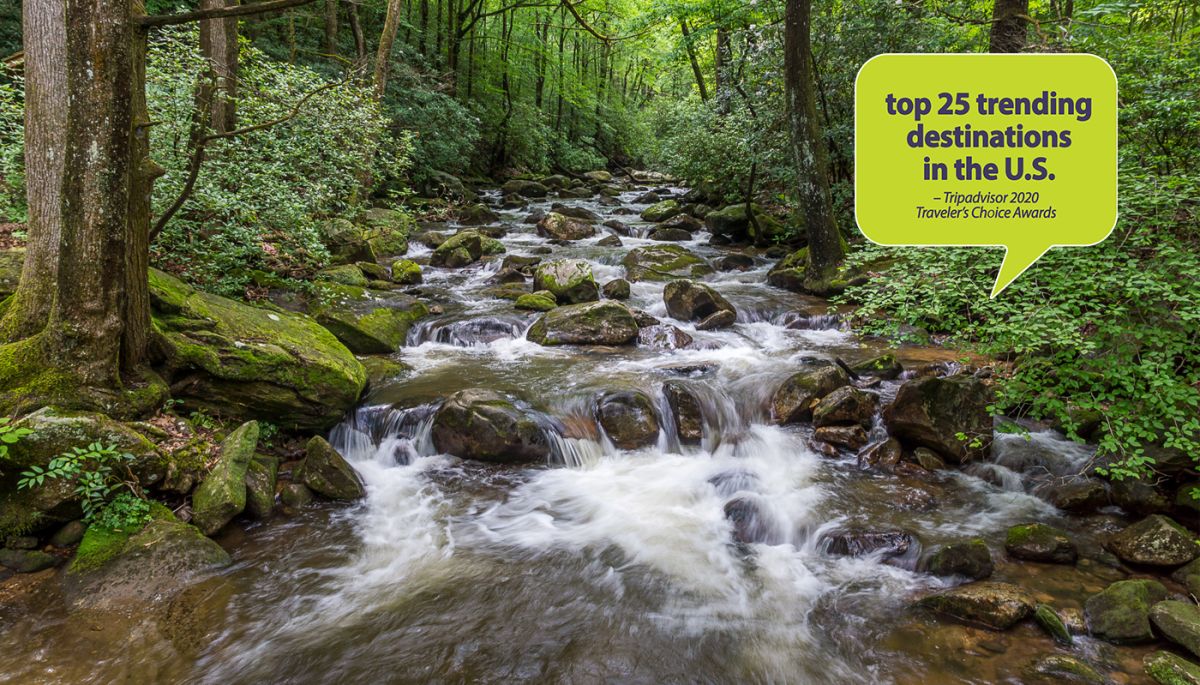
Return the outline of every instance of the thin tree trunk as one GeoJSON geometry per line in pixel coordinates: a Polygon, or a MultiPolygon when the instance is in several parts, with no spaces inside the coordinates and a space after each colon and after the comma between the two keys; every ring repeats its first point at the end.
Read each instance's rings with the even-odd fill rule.
{"type": "Polygon", "coordinates": [[[421,11],[420,15],[421,23],[419,52],[424,57],[427,53],[429,16],[429,5],[428,0],[421,0],[421,11]]]}
{"type": "Polygon", "coordinates": [[[729,41],[727,29],[722,28],[718,28],[716,34],[715,71],[715,91],[719,94],[724,82],[724,69],[729,60],[729,41]]]}
{"type": "Polygon", "coordinates": [[[379,44],[374,71],[373,82],[376,100],[382,102],[386,88],[391,56],[400,19],[400,0],[389,0],[385,21],[379,44]]]}
{"type": "Polygon", "coordinates": [[[367,64],[368,54],[366,44],[358,13],[358,0],[350,0],[347,4],[347,13],[355,45],[357,60],[357,64],[361,66],[367,64]]]}
{"type": "Polygon", "coordinates": [[[708,95],[702,71],[697,58],[695,48],[690,37],[690,31],[686,19],[682,17],[680,19],[680,25],[686,48],[690,61],[696,82],[702,101],[708,101],[708,95]]]}
{"type": "MultiPolygon", "coordinates": [[[[215,89],[206,85],[201,87],[197,97],[199,109],[209,108],[212,129],[216,132],[221,133],[236,129],[236,104],[238,57],[238,18],[204,20],[200,22],[200,49],[210,68],[210,77],[215,83],[215,89]]],[[[239,0],[200,0],[200,9],[215,9],[240,5],[239,0]]]]}
{"type": "Polygon", "coordinates": [[[835,221],[829,187],[823,138],[814,96],[810,56],[810,22],[811,0],[787,0],[785,19],[785,58],[784,81],[789,122],[797,173],[797,196],[805,216],[809,239],[809,250],[805,276],[806,286],[822,292],[844,256],[841,239],[835,221]]]}
{"type": "Polygon", "coordinates": [[[989,53],[1020,53],[1026,46],[1027,22],[1018,15],[1028,15],[1028,0],[995,0],[992,17],[994,22],[991,26],[989,38],[989,53]]]}
{"type": "Polygon", "coordinates": [[[338,30],[338,0],[325,0],[324,12],[324,50],[327,55],[333,56],[337,56],[338,52],[337,38],[338,30]]]}

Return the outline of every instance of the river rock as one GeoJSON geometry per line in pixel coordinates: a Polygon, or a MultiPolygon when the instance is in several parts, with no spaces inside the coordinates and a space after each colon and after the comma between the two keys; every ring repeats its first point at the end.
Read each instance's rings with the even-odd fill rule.
{"type": "Polygon", "coordinates": [[[835,390],[849,384],[849,378],[843,370],[833,365],[800,372],[788,378],[774,394],[771,404],[771,414],[773,422],[783,425],[797,423],[811,420],[814,400],[820,400],[835,390]]]}
{"type": "Polygon", "coordinates": [[[632,343],[638,334],[638,326],[629,310],[614,301],[606,301],[561,307],[548,312],[530,327],[526,336],[528,340],[546,346],[571,344],[580,345],[620,345],[632,343]]]}
{"type": "Polygon", "coordinates": [[[923,447],[918,447],[913,451],[913,455],[918,465],[923,468],[929,471],[933,471],[942,470],[947,468],[945,461],[935,453],[927,448],[923,447]]]}
{"type": "Polygon", "coordinates": [[[283,487],[280,493],[281,502],[288,507],[295,509],[303,508],[313,501],[314,496],[310,489],[304,485],[299,483],[291,483],[283,487]]]}
{"type": "Polygon", "coordinates": [[[520,196],[515,194],[511,194],[503,197],[503,201],[501,205],[501,209],[506,210],[513,210],[522,208],[528,206],[528,201],[520,196]]]}
{"type": "MultiPolygon", "coordinates": [[[[747,216],[745,202],[731,205],[720,210],[709,212],[705,218],[705,224],[709,232],[715,235],[726,236],[736,241],[751,239],[750,232],[750,223],[747,216]]],[[[755,204],[752,209],[756,218],[762,221],[767,221],[769,217],[764,214],[759,206],[755,204]]]]}
{"type": "Polygon", "coordinates": [[[820,400],[813,410],[813,422],[816,427],[851,423],[855,423],[865,428],[871,428],[878,403],[878,395],[861,390],[852,386],[844,386],[835,390],[820,400]]]}
{"type": "Polygon", "coordinates": [[[457,268],[469,265],[480,259],[484,255],[505,253],[504,245],[497,240],[483,235],[473,230],[467,230],[452,236],[435,249],[429,263],[434,267],[457,268]]]}
{"type": "Polygon", "coordinates": [[[595,227],[587,221],[571,218],[555,212],[551,212],[537,224],[537,234],[542,237],[559,240],[573,241],[591,237],[595,235],[595,227]]]}
{"type": "Polygon", "coordinates": [[[695,395],[684,385],[676,381],[668,381],[663,384],[663,391],[671,411],[680,442],[685,445],[697,445],[701,443],[703,436],[703,418],[699,402],[695,395]]]}
{"type": "Polygon", "coordinates": [[[314,276],[314,280],[354,287],[366,288],[370,280],[356,264],[345,264],[338,266],[334,266],[319,270],[314,276]]]}
{"type": "Polygon", "coordinates": [[[617,279],[606,283],[603,287],[604,298],[616,300],[625,300],[629,298],[631,294],[631,287],[629,282],[623,279],[617,279]]]}
{"type": "Polygon", "coordinates": [[[732,499],[723,506],[724,517],[731,522],[733,529],[732,540],[739,545],[748,545],[756,543],[769,543],[772,538],[772,527],[769,520],[763,513],[757,501],[751,496],[743,496],[732,499]]]}
{"type": "Polygon", "coordinates": [[[621,303],[633,317],[639,328],[645,328],[662,325],[662,322],[642,310],[625,303],[621,303]]]}
{"type": "Polygon", "coordinates": [[[298,480],[312,491],[329,499],[340,500],[348,500],[359,499],[365,496],[365,489],[359,475],[349,463],[323,438],[316,436],[311,439],[307,446],[307,454],[297,475],[298,480]]]}
{"type": "Polygon", "coordinates": [[[596,194],[596,191],[587,187],[580,186],[580,187],[558,190],[557,196],[565,199],[569,198],[582,199],[590,198],[596,194]]]}
{"type": "MultiPolygon", "coordinates": [[[[684,321],[702,321],[719,312],[730,312],[736,320],[736,309],[722,296],[709,286],[689,280],[683,279],[672,281],[666,285],[663,296],[669,316],[684,321]]],[[[728,326],[734,322],[726,317],[728,326]]],[[[717,327],[709,325],[705,330],[717,327]]]]}
{"type": "Polygon", "coordinates": [[[837,556],[865,556],[878,553],[882,558],[901,556],[908,552],[914,541],[913,535],[904,531],[841,531],[824,534],[818,544],[826,553],[837,556]]]}
{"type": "Polygon", "coordinates": [[[308,305],[307,310],[314,320],[330,332],[353,353],[362,355],[394,353],[405,344],[409,329],[415,321],[428,315],[429,311],[424,303],[412,296],[397,292],[381,294],[347,286],[324,284],[316,287],[316,298],[308,305]]]}
{"type": "Polygon", "coordinates": [[[684,229],[664,228],[659,228],[650,233],[648,237],[651,240],[662,242],[684,242],[692,239],[692,235],[684,229]]]}
{"type": "Polygon", "coordinates": [[[755,264],[753,258],[747,255],[741,254],[732,254],[724,257],[715,264],[717,270],[726,272],[731,271],[746,271],[752,269],[755,264]]]}
{"type": "Polygon", "coordinates": [[[899,377],[904,370],[902,365],[896,360],[894,355],[890,354],[869,359],[852,365],[851,369],[860,376],[874,377],[884,380],[893,380],[899,377]]]}
{"type": "Polygon", "coordinates": [[[858,425],[850,426],[828,426],[817,428],[814,432],[814,439],[827,443],[844,446],[855,450],[860,449],[868,443],[869,437],[865,430],[858,425]]]}
{"type": "Polygon", "coordinates": [[[502,192],[505,195],[515,194],[523,197],[532,198],[545,198],[550,190],[544,185],[535,181],[521,180],[510,180],[503,185],[502,192]]]}
{"type": "Polygon", "coordinates": [[[1200,608],[1195,603],[1171,600],[1167,600],[1154,604],[1149,613],[1149,618],[1162,634],[1170,640],[1186,648],[1195,656],[1200,656],[1200,608]]]}
{"type": "Polygon", "coordinates": [[[1082,660],[1064,654],[1050,654],[1043,655],[1021,668],[1023,675],[1037,682],[1058,683],[1078,683],[1082,685],[1107,685],[1111,681],[1082,660]]]}
{"type": "Polygon", "coordinates": [[[362,261],[373,262],[377,261],[377,257],[369,241],[368,232],[344,219],[338,219],[327,223],[325,245],[330,255],[329,264],[334,265],[343,265],[362,261]]]}
{"type": "Polygon", "coordinates": [[[1074,564],[1078,557],[1078,548],[1064,531],[1039,523],[1011,527],[1006,535],[1005,549],[1012,556],[1019,559],[1047,563],[1074,564]]]}
{"type": "Polygon", "coordinates": [[[556,174],[540,179],[539,183],[550,188],[561,189],[568,188],[572,180],[565,176],[556,174]]]}
{"type": "Polygon", "coordinates": [[[248,466],[245,479],[246,495],[246,506],[244,511],[253,518],[264,519],[270,516],[274,509],[279,462],[275,457],[261,455],[254,455],[248,466]]]}
{"type": "Polygon", "coordinates": [[[640,216],[645,221],[656,223],[663,222],[679,214],[680,214],[680,205],[674,200],[664,200],[649,207],[642,212],[640,216]]]}
{"type": "Polygon", "coordinates": [[[393,283],[400,285],[413,285],[423,283],[423,274],[420,266],[413,261],[405,259],[394,262],[391,266],[391,274],[393,283]]]}
{"type": "Polygon", "coordinates": [[[1063,620],[1054,608],[1043,603],[1037,607],[1034,617],[1037,623],[1055,640],[1069,646],[1073,644],[1072,634],[1063,620]]]}
{"type": "Polygon", "coordinates": [[[686,231],[690,234],[699,231],[705,227],[696,219],[684,212],[664,221],[658,225],[657,230],[665,230],[669,229],[686,231]]]}
{"type": "Polygon", "coordinates": [[[204,535],[213,536],[235,516],[244,510],[246,503],[246,474],[258,443],[259,427],[257,421],[250,421],[243,424],[220,444],[218,460],[196,492],[193,498],[193,523],[204,535]]]}
{"type": "Polygon", "coordinates": [[[534,291],[548,291],[553,294],[558,304],[576,304],[599,301],[599,291],[589,262],[581,259],[561,259],[544,263],[536,268],[533,283],[534,291]]]}
{"type": "Polygon", "coordinates": [[[1167,592],[1164,586],[1157,581],[1141,579],[1115,582],[1102,592],[1089,598],[1085,604],[1085,613],[1089,630],[1095,636],[1114,644],[1132,644],[1152,640],[1153,636],[1149,619],[1149,613],[1152,606],[1166,599],[1167,592]]]}
{"type": "Polygon", "coordinates": [[[571,218],[592,222],[600,221],[601,217],[594,212],[582,207],[571,207],[560,204],[552,205],[552,212],[571,218]]]}
{"type": "Polygon", "coordinates": [[[963,463],[980,458],[990,453],[993,436],[993,419],[988,408],[994,401],[994,393],[977,378],[962,375],[944,378],[925,377],[906,382],[900,388],[894,401],[884,410],[883,415],[888,431],[902,442],[932,449],[949,461],[963,463]],[[967,440],[958,440],[958,433],[966,434],[967,440]]]}
{"type": "Polygon", "coordinates": [[[880,468],[885,469],[892,467],[900,462],[902,455],[902,447],[895,438],[889,438],[869,446],[859,454],[858,460],[859,468],[864,470],[880,468]]]}
{"type": "Polygon", "coordinates": [[[692,344],[693,338],[685,332],[675,326],[665,325],[654,325],[645,327],[639,327],[637,342],[639,346],[663,349],[683,349],[692,344]]]}
{"type": "Polygon", "coordinates": [[[72,547],[80,543],[88,527],[87,523],[82,520],[77,520],[69,522],[58,530],[50,539],[50,544],[56,548],[62,549],[72,547]]]}
{"type": "Polygon", "coordinates": [[[1175,566],[1186,563],[1200,556],[1200,546],[1197,546],[1188,531],[1173,520],[1163,515],[1152,515],[1126,528],[1118,533],[1109,541],[1107,548],[1124,561],[1130,563],[1164,566],[1175,566]]]}
{"type": "Polygon", "coordinates": [[[982,580],[991,576],[994,571],[994,564],[988,546],[983,540],[976,539],[968,542],[950,544],[942,547],[931,557],[928,568],[930,573],[939,577],[962,576],[975,580],[982,580]]]}
{"type": "Polygon", "coordinates": [[[527,215],[521,220],[521,223],[527,225],[533,225],[537,224],[545,218],[547,214],[543,209],[537,208],[527,215]]]}
{"type": "Polygon", "coordinates": [[[1172,502],[1170,497],[1166,490],[1156,484],[1143,479],[1128,477],[1122,480],[1113,481],[1111,485],[1111,495],[1113,503],[1127,512],[1136,516],[1147,516],[1170,511],[1172,502]]]}
{"type": "Polygon", "coordinates": [[[481,204],[472,204],[458,210],[458,220],[461,225],[466,226],[482,226],[500,223],[500,217],[485,206],[481,204]]]}
{"type": "Polygon", "coordinates": [[[1197,558],[1172,572],[1170,577],[1174,581],[1181,584],[1185,584],[1188,577],[1193,575],[1200,576],[1200,558],[1197,558]]]}
{"type": "Polygon", "coordinates": [[[1058,509],[1075,514],[1090,514],[1103,507],[1108,505],[1109,498],[1108,491],[1103,483],[1096,481],[1086,481],[1067,484],[1055,489],[1051,497],[1051,501],[1058,509]]]}
{"type": "Polygon", "coordinates": [[[493,391],[481,389],[470,389],[456,393],[445,400],[434,415],[432,433],[434,446],[440,452],[461,458],[494,463],[524,463],[544,461],[550,451],[543,432],[534,420],[505,397],[493,391]]]}
{"type": "Polygon", "coordinates": [[[1200,667],[1168,652],[1160,651],[1148,654],[1143,661],[1144,670],[1161,685],[1200,685],[1200,667]]]}
{"type": "Polygon", "coordinates": [[[602,225],[603,226],[612,230],[618,235],[628,237],[631,235],[631,231],[630,227],[620,221],[615,219],[604,221],[602,225]]]}
{"type": "Polygon", "coordinates": [[[716,330],[729,327],[736,323],[737,319],[737,315],[735,311],[723,309],[715,312],[706,317],[696,324],[696,329],[702,331],[716,330]]]}
{"type": "Polygon", "coordinates": [[[515,269],[509,268],[503,268],[498,272],[488,282],[502,285],[507,284],[518,283],[523,284],[525,281],[525,274],[515,269]]]}
{"type": "Polygon", "coordinates": [[[549,296],[534,294],[521,294],[515,301],[514,308],[520,310],[540,312],[546,312],[558,307],[556,300],[549,296]]]}
{"type": "Polygon", "coordinates": [[[660,198],[659,195],[652,191],[648,191],[632,200],[633,204],[656,204],[660,202],[660,198]]]}
{"type": "Polygon", "coordinates": [[[62,575],[61,586],[68,605],[73,609],[115,610],[144,602],[159,603],[170,598],[211,571],[228,566],[232,563],[228,554],[215,542],[201,534],[197,527],[180,522],[164,505],[152,501],[149,521],[138,531],[115,531],[98,526],[90,526],[72,562],[62,575]]]}
{"type": "Polygon", "coordinates": [[[633,282],[646,281],[666,281],[676,279],[697,279],[715,272],[701,257],[681,246],[673,244],[662,244],[635,248],[628,253],[621,263],[626,269],[627,279],[633,282]]]}
{"type": "Polygon", "coordinates": [[[1033,595],[1020,586],[998,581],[980,581],[957,587],[947,592],[929,596],[919,601],[917,605],[995,630],[1006,630],[1018,622],[1032,615],[1036,609],[1033,595]]]}
{"type": "Polygon", "coordinates": [[[600,247],[623,247],[624,245],[620,237],[614,234],[611,234],[606,236],[597,242],[596,245],[600,247]]]}
{"type": "Polygon", "coordinates": [[[638,449],[656,444],[659,434],[659,424],[652,404],[649,398],[640,392],[624,392],[606,395],[599,401],[597,409],[597,420],[608,436],[619,449],[626,450],[638,449]]]}

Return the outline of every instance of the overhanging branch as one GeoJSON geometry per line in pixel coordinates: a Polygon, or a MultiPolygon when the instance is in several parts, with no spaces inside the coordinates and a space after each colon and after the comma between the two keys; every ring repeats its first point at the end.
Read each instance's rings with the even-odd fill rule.
{"type": "Polygon", "coordinates": [[[219,8],[168,15],[149,15],[136,18],[138,25],[148,28],[187,23],[209,19],[218,19],[264,13],[287,9],[311,3],[315,0],[269,0],[269,1],[240,6],[219,8]]]}

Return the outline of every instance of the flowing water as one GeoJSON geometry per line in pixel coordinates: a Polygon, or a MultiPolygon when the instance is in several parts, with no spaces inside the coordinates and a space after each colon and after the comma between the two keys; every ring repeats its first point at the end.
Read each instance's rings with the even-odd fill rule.
{"type": "MultiPolygon", "coordinates": [[[[1012,525],[1039,520],[1071,531],[1086,555],[1099,551],[1096,541],[1126,523],[1119,515],[1066,518],[1036,495],[1041,484],[1082,470],[1091,451],[1048,432],[999,436],[993,462],[920,480],[858,470],[853,453],[830,459],[809,449],[810,428],[770,426],[764,408],[776,386],[791,373],[838,358],[853,363],[887,351],[886,343],[858,338],[825,313],[825,303],[765,286],[768,261],[757,257],[755,269],[706,278],[741,312],[736,326],[704,333],[667,316],[659,283],[634,283],[631,304],[690,333],[696,349],[546,348],[524,341],[524,330],[536,317],[486,293],[500,260],[461,270],[426,269],[421,295],[445,311],[415,327],[397,358],[412,368],[401,377],[376,384],[366,404],[331,433],[330,440],[362,474],[369,496],[357,505],[327,505],[265,522],[236,521],[218,538],[236,563],[161,610],[152,621],[65,614],[51,585],[19,611],[0,606],[0,678],[2,682],[361,683],[1025,683],[1019,669],[1037,654],[1066,652],[1089,661],[1117,682],[1144,683],[1138,650],[1117,651],[1083,637],[1070,649],[1055,645],[1029,622],[1003,634],[962,626],[908,607],[914,599],[956,583],[913,571],[918,555],[943,544],[981,536],[997,558],[996,578],[1018,582],[1060,607],[1075,607],[1113,580],[1106,566],[1084,563],[1078,567],[1007,563],[1002,554],[1004,532],[1012,525]],[[440,397],[473,386],[505,392],[538,416],[553,446],[552,464],[500,468],[437,455],[430,438],[431,415],[440,397]],[[669,417],[661,385],[681,381],[701,400],[706,434],[700,447],[681,446],[667,419],[657,446],[633,452],[618,451],[592,420],[595,399],[604,391],[641,390],[669,417]],[[829,534],[847,530],[905,531],[914,543],[899,559],[830,554],[829,534]],[[725,507],[735,501],[751,506],[756,543],[736,544],[725,507]]],[[[589,259],[599,284],[624,276],[620,260],[629,249],[652,241],[624,237],[625,248],[597,247],[598,237],[555,249],[552,256],[589,259]]],[[[896,355],[910,369],[936,362],[953,371],[955,356],[936,348],[901,348],[896,355]]],[[[548,243],[517,223],[503,240],[510,254],[527,255],[548,243]]],[[[685,246],[712,260],[729,253],[700,233],[685,246]]],[[[563,200],[609,218],[611,209],[592,201],[563,200]]],[[[888,401],[902,380],[877,388],[888,401]]],[[[411,256],[429,252],[415,242],[411,256]]]]}

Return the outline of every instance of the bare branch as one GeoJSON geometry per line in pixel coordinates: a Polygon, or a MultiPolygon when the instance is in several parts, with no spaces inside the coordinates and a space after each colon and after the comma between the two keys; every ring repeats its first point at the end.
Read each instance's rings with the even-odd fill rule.
{"type": "Polygon", "coordinates": [[[202,10],[170,15],[149,15],[136,18],[138,24],[144,27],[156,27],[186,23],[209,19],[217,19],[258,14],[292,8],[310,3],[315,0],[268,0],[270,1],[238,6],[202,10]]]}

